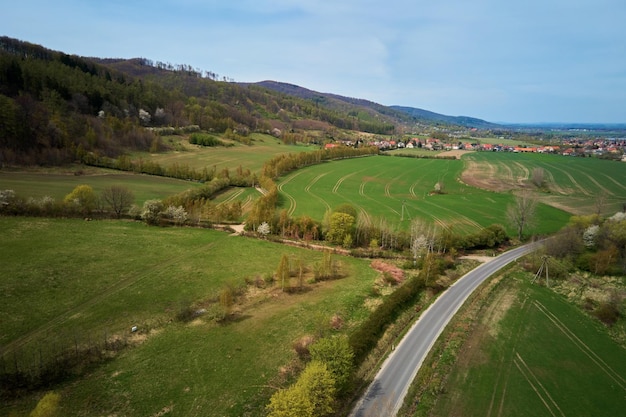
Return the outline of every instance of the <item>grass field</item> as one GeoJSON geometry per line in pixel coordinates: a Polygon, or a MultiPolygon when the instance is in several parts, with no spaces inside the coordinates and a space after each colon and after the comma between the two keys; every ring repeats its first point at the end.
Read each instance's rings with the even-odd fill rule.
{"type": "Polygon", "coordinates": [[[53,197],[56,201],[60,201],[77,186],[84,184],[91,186],[97,194],[110,185],[121,185],[126,187],[134,193],[136,205],[141,206],[144,201],[151,199],[162,199],[169,196],[200,185],[196,183],[168,178],[128,173],[117,171],[92,168],[85,170],[83,175],[76,175],[72,172],[52,172],[38,171],[32,172],[0,171],[0,190],[12,189],[20,196],[26,198],[41,198],[45,196],[53,197]]]}
{"type": "Polygon", "coordinates": [[[577,308],[549,289],[530,283],[528,273],[502,282],[490,304],[479,317],[479,323],[466,342],[445,387],[445,393],[440,395],[431,416],[600,416],[622,415],[626,405],[626,365],[624,349],[611,339],[599,323],[586,316],[577,308]]]}
{"type": "MultiPolygon", "coordinates": [[[[507,226],[505,214],[507,205],[513,201],[513,194],[492,192],[467,185],[459,181],[465,165],[462,160],[434,159],[423,159],[377,156],[331,162],[302,169],[292,173],[281,180],[278,186],[282,197],[282,206],[293,216],[307,214],[321,221],[326,210],[332,209],[343,203],[352,204],[361,215],[375,219],[385,218],[388,223],[408,228],[412,218],[421,218],[460,233],[474,232],[481,228],[497,223],[507,226]],[[437,182],[443,183],[443,194],[432,194],[437,182]]],[[[541,204],[538,213],[539,223],[534,233],[551,233],[561,228],[567,221],[570,215],[562,210],[541,204]]]]}
{"type": "MultiPolygon", "coordinates": [[[[328,329],[332,315],[339,314],[345,322],[342,332],[347,331],[368,313],[365,303],[376,275],[365,260],[341,258],[347,277],[339,280],[308,285],[309,291],[289,295],[273,289],[263,291],[252,288],[235,308],[235,319],[220,326],[201,317],[186,325],[173,319],[182,307],[207,305],[227,283],[240,288],[245,280],[273,273],[284,253],[301,260],[310,268],[321,259],[321,253],[202,229],[148,227],[138,222],[16,218],[0,218],[0,330],[0,344],[4,361],[37,368],[40,359],[78,342],[81,346],[114,335],[145,341],[91,371],[83,378],[60,385],[62,415],[78,416],[107,415],[156,415],[169,407],[174,415],[194,416],[217,415],[222,416],[263,415],[263,406],[273,391],[268,385],[276,384],[281,368],[293,360],[292,342],[305,335],[328,329]],[[131,334],[130,326],[138,326],[137,335],[131,334]]],[[[13,411],[26,416],[41,395],[35,393],[21,401],[0,404],[0,416],[13,411]]]]}
{"type": "Polygon", "coordinates": [[[141,157],[156,162],[163,166],[167,166],[177,163],[181,165],[186,165],[199,171],[206,167],[210,169],[215,167],[218,172],[225,168],[233,171],[240,166],[244,169],[248,169],[252,172],[258,172],[266,161],[279,154],[286,153],[295,153],[319,149],[319,146],[309,146],[301,145],[293,146],[284,144],[278,139],[270,135],[254,133],[249,136],[252,140],[252,145],[246,145],[234,142],[232,147],[205,147],[189,144],[187,140],[179,137],[174,137],[179,143],[179,150],[156,154],[135,154],[132,158],[141,157]]]}

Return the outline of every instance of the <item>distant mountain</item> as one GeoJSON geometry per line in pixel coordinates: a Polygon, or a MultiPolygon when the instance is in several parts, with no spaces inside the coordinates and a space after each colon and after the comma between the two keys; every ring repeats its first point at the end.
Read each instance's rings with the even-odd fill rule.
{"type": "Polygon", "coordinates": [[[401,106],[390,106],[390,108],[407,114],[418,119],[427,120],[466,127],[477,128],[481,129],[502,128],[503,126],[480,119],[466,116],[452,116],[444,115],[426,110],[416,108],[401,106]]]}
{"type": "Polygon", "coordinates": [[[448,116],[417,108],[398,106],[386,106],[363,99],[351,98],[330,93],[323,93],[307,89],[296,85],[274,81],[263,81],[254,84],[280,93],[308,100],[312,100],[321,105],[339,110],[350,111],[349,109],[355,106],[366,109],[373,114],[378,114],[392,119],[401,123],[405,123],[416,120],[426,124],[441,124],[483,129],[500,128],[503,126],[480,119],[463,116],[448,116]]]}
{"type": "Polygon", "coordinates": [[[287,95],[315,102],[319,106],[342,112],[346,112],[350,114],[354,117],[366,117],[365,112],[370,118],[379,119],[389,123],[400,124],[411,123],[412,117],[403,112],[391,108],[365,99],[352,98],[330,93],[324,93],[315,91],[296,85],[282,82],[266,80],[254,83],[239,83],[244,86],[253,85],[287,95]]]}

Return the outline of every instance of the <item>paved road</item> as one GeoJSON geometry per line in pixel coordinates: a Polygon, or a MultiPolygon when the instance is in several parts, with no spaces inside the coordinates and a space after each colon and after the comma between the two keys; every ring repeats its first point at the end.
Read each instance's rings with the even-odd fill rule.
{"type": "Polygon", "coordinates": [[[379,372],[351,414],[350,417],[372,417],[395,416],[402,405],[405,396],[423,361],[436,340],[450,320],[473,291],[488,277],[519,257],[536,249],[538,244],[528,244],[507,252],[481,265],[462,277],[436,300],[421,316],[398,345],[392,354],[387,358],[379,372]]]}

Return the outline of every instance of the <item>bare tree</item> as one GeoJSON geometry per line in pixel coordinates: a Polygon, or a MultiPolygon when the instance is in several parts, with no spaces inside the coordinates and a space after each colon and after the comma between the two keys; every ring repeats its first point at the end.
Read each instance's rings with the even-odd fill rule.
{"type": "Polygon", "coordinates": [[[545,178],[545,173],[543,168],[537,167],[533,169],[532,174],[532,182],[536,185],[534,186],[540,187],[543,185],[545,178]]]}
{"type": "Polygon", "coordinates": [[[134,194],[128,188],[117,185],[112,185],[102,191],[101,197],[109,206],[115,214],[117,218],[121,217],[122,212],[130,207],[134,200],[134,194]]]}
{"type": "Polygon", "coordinates": [[[600,216],[606,207],[608,198],[608,194],[605,190],[601,190],[597,195],[596,193],[594,204],[595,210],[595,214],[599,216],[600,216]]]}
{"type": "Polygon", "coordinates": [[[516,228],[519,240],[522,240],[525,229],[533,226],[536,220],[535,216],[536,212],[537,200],[536,196],[530,192],[524,191],[515,197],[514,202],[508,206],[506,215],[510,223],[516,228]]]}

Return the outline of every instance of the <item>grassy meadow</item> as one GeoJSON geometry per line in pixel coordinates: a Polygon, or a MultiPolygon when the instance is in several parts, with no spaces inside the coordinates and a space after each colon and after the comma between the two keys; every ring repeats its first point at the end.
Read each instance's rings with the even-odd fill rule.
{"type": "MultiPolygon", "coordinates": [[[[153,415],[171,408],[171,415],[192,416],[218,415],[222,416],[263,415],[262,406],[280,383],[281,368],[287,369],[294,356],[292,344],[301,337],[329,331],[332,316],[338,314],[345,323],[340,332],[348,331],[368,313],[365,303],[377,275],[366,260],[338,257],[347,276],[339,280],[307,285],[307,291],[287,295],[274,287],[260,288],[246,283],[275,272],[283,253],[300,260],[310,269],[322,258],[321,253],[209,230],[149,227],[139,222],[22,218],[0,218],[0,255],[0,343],[5,367],[12,367],[15,360],[26,371],[63,349],[95,343],[106,337],[122,337],[138,345],[122,351],[114,360],[107,361],[80,379],[67,381],[56,389],[61,395],[61,414],[76,416],[109,415],[153,415]],[[188,324],[174,319],[180,310],[189,306],[211,310],[220,291],[227,286],[247,289],[233,308],[233,319],[220,325],[202,315],[188,324]],[[130,333],[131,326],[138,326],[138,333],[130,333]]],[[[28,415],[42,394],[35,393],[23,400],[1,404],[0,414],[28,415]]]]}
{"type": "Polygon", "coordinates": [[[464,415],[469,416],[564,416],[621,415],[626,406],[626,365],[624,349],[608,336],[600,323],[592,319],[562,297],[543,285],[531,284],[529,273],[508,277],[501,283],[490,303],[478,318],[478,324],[462,348],[446,384],[430,416],[464,415]]]}
{"type": "MultiPolygon", "coordinates": [[[[59,202],[77,186],[84,184],[91,186],[97,194],[111,185],[122,185],[134,192],[136,205],[140,206],[148,199],[162,199],[191,188],[200,186],[199,183],[163,177],[136,174],[113,170],[79,166],[62,169],[12,170],[0,170],[0,190],[9,189],[13,190],[20,196],[26,198],[32,197],[38,199],[49,196],[59,202]]],[[[188,166],[198,171],[215,168],[217,173],[226,168],[234,172],[240,167],[244,170],[248,169],[252,172],[258,172],[266,161],[281,153],[295,153],[316,150],[319,146],[286,145],[271,135],[250,134],[252,141],[251,145],[233,143],[233,147],[205,147],[189,144],[185,138],[177,136],[171,139],[176,150],[156,154],[136,153],[131,155],[132,159],[141,159],[156,162],[165,167],[176,164],[188,166]]],[[[216,196],[216,203],[238,199],[245,205],[250,204],[258,195],[252,190],[231,189],[216,196]]]]}
{"type": "Polygon", "coordinates": [[[161,177],[94,168],[89,168],[81,171],[81,175],[76,175],[76,170],[62,172],[30,171],[0,171],[0,190],[10,189],[15,191],[17,195],[26,198],[32,197],[38,199],[49,196],[59,202],[77,186],[85,184],[91,186],[97,194],[111,185],[121,185],[131,190],[135,197],[135,204],[141,206],[144,201],[152,199],[162,199],[169,196],[200,185],[193,182],[161,177]]]}
{"type": "Polygon", "coordinates": [[[211,169],[215,166],[217,173],[226,167],[233,172],[240,166],[253,172],[259,171],[265,162],[276,155],[284,153],[295,153],[319,149],[319,146],[294,145],[286,145],[278,139],[270,135],[254,133],[250,135],[252,141],[250,146],[223,139],[225,142],[232,143],[233,147],[205,147],[188,143],[187,139],[178,136],[170,138],[176,145],[175,150],[162,153],[152,154],[141,153],[134,154],[132,158],[141,158],[155,162],[163,166],[167,166],[176,163],[180,165],[186,165],[199,171],[205,168],[211,169]]]}

